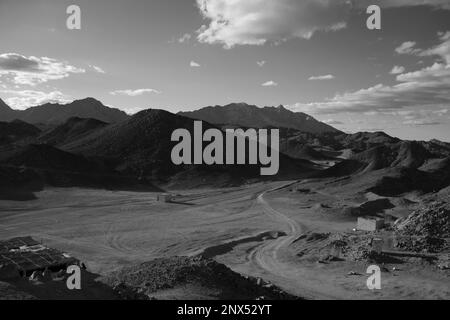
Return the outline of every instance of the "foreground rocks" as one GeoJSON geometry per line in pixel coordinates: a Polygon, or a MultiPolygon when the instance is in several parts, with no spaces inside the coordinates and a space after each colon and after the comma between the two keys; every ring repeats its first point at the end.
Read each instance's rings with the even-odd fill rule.
{"type": "Polygon", "coordinates": [[[101,281],[118,291],[120,295],[134,299],[146,296],[154,299],[172,297],[188,299],[228,299],[237,300],[248,299],[252,300],[261,299],[295,299],[295,297],[286,293],[261,279],[244,277],[225,266],[213,260],[200,257],[172,257],[165,259],[159,259],[122,269],[102,278],[101,281]]]}

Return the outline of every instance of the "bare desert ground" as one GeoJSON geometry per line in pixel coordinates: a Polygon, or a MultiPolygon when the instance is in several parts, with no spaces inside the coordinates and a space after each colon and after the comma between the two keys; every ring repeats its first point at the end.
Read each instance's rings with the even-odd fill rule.
{"type": "MultiPolygon", "coordinates": [[[[375,196],[370,194],[362,195],[356,192],[357,183],[347,188],[337,184],[309,181],[288,181],[253,184],[234,188],[220,189],[172,190],[176,197],[172,203],[156,202],[157,193],[113,191],[73,188],[50,188],[35,194],[38,199],[27,201],[0,201],[0,239],[6,239],[19,236],[31,236],[47,245],[70,253],[84,262],[92,273],[103,275],[136,264],[159,258],[202,255],[222,263],[241,274],[264,279],[297,296],[307,298],[341,299],[450,299],[450,280],[448,271],[438,270],[436,266],[424,260],[410,259],[382,264],[382,290],[371,291],[366,287],[368,261],[346,260],[321,263],[314,253],[323,246],[324,235],[345,235],[364,236],[351,230],[355,227],[355,218],[342,214],[342,206],[360,203],[375,196]]],[[[393,215],[406,215],[409,209],[403,204],[390,209],[393,215]]]]}

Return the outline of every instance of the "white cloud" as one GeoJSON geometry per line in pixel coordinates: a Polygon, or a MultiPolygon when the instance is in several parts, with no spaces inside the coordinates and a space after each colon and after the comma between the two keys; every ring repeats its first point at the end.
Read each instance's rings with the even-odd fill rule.
{"type": "Polygon", "coordinates": [[[0,77],[4,77],[13,84],[20,85],[29,85],[33,86],[39,84],[52,80],[57,80],[65,78],[71,74],[84,73],[85,69],[78,68],[70,65],[66,62],[46,57],[25,56],[15,53],[5,53],[0,55],[0,77]]]}
{"type": "Polygon", "coordinates": [[[417,120],[408,120],[403,122],[403,124],[407,125],[418,126],[427,126],[438,125],[442,124],[442,122],[435,120],[424,119],[421,119],[417,120]]]}
{"type": "Polygon", "coordinates": [[[268,81],[264,83],[263,82],[262,86],[267,87],[273,87],[278,86],[278,83],[277,83],[273,81],[268,81]]]}
{"type": "Polygon", "coordinates": [[[198,63],[194,61],[191,61],[190,63],[190,67],[197,68],[202,66],[198,63]]]}
{"type": "Polygon", "coordinates": [[[444,33],[439,33],[440,38],[442,42],[438,45],[432,48],[425,50],[422,51],[418,53],[421,56],[438,56],[442,58],[446,63],[448,65],[450,65],[450,31],[448,31],[444,33]]]}
{"type": "MultiPolygon", "coordinates": [[[[226,48],[231,48],[237,45],[262,45],[268,42],[278,43],[291,38],[299,38],[310,39],[316,31],[335,31],[345,28],[351,9],[363,10],[374,2],[370,0],[241,0],[196,0],[201,14],[208,23],[199,28],[197,38],[200,42],[212,44],[221,44],[226,48]]],[[[450,8],[447,0],[381,0],[376,3],[384,7],[395,7],[421,5],[425,4],[442,8],[450,8]]]]}
{"type": "Polygon", "coordinates": [[[260,67],[263,67],[266,63],[267,62],[263,60],[261,61],[257,61],[257,65],[260,67]]]}
{"type": "Polygon", "coordinates": [[[12,97],[4,99],[7,104],[15,109],[25,109],[29,107],[43,104],[48,103],[68,103],[72,101],[71,97],[66,95],[59,91],[46,92],[30,90],[0,90],[1,93],[9,94],[14,96],[12,97]]]}
{"type": "Polygon", "coordinates": [[[160,94],[161,92],[157,90],[153,89],[145,88],[147,89],[136,89],[118,90],[110,92],[111,95],[124,95],[133,97],[140,96],[146,94],[160,94]]]}
{"type": "Polygon", "coordinates": [[[106,72],[100,67],[94,65],[90,65],[91,68],[95,70],[93,71],[99,72],[97,73],[105,74],[106,72]]]}
{"type": "Polygon", "coordinates": [[[261,45],[269,41],[280,41],[290,38],[310,38],[314,32],[319,30],[332,31],[345,27],[344,19],[351,7],[346,0],[265,0],[247,0],[243,1],[229,0],[197,0],[197,5],[203,17],[209,21],[209,25],[202,26],[198,31],[198,41],[206,43],[222,43],[227,49],[237,45],[261,45]]]}
{"type": "Polygon", "coordinates": [[[403,73],[405,70],[406,69],[402,66],[394,66],[392,70],[391,69],[390,74],[394,74],[394,75],[403,73]]]}
{"type": "Polygon", "coordinates": [[[450,105],[450,64],[448,58],[450,54],[450,37],[448,32],[440,35],[440,43],[436,46],[429,49],[417,51],[413,54],[422,55],[437,56],[438,60],[445,60],[445,63],[437,62],[428,67],[423,68],[413,72],[398,74],[396,77],[397,84],[391,85],[378,84],[372,87],[342,94],[338,94],[324,102],[306,103],[298,103],[291,106],[291,108],[301,111],[317,114],[330,114],[344,112],[373,112],[424,107],[428,109],[435,109],[450,105]]]}
{"type": "Polygon", "coordinates": [[[189,42],[189,41],[192,37],[192,35],[188,33],[186,33],[178,39],[178,42],[181,43],[189,42]]]}
{"type": "Polygon", "coordinates": [[[411,54],[415,52],[417,50],[413,48],[416,46],[416,42],[412,41],[408,41],[403,43],[399,46],[394,50],[399,54],[411,54]]]}
{"type": "Polygon", "coordinates": [[[314,76],[311,76],[308,80],[312,81],[317,80],[330,80],[335,79],[335,76],[334,76],[330,74],[326,75],[314,76]]]}

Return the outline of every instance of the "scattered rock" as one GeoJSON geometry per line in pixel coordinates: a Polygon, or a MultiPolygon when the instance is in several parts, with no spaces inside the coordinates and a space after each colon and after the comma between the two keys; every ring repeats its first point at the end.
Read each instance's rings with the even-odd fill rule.
{"type": "Polygon", "coordinates": [[[38,271],[34,271],[29,278],[30,281],[37,282],[42,282],[43,280],[42,272],[38,271]]]}
{"type": "Polygon", "coordinates": [[[436,238],[450,238],[450,204],[446,202],[436,201],[429,204],[424,205],[415,211],[406,218],[396,222],[394,226],[399,233],[414,236],[422,236],[436,238]]]}
{"type": "Polygon", "coordinates": [[[47,269],[42,273],[42,277],[43,281],[49,281],[53,280],[53,276],[51,271],[48,269],[47,269]]]}

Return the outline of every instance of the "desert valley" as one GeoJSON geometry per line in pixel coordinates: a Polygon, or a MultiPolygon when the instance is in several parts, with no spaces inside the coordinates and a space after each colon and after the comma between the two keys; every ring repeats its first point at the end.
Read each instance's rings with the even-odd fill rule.
{"type": "Polygon", "coordinates": [[[14,110],[0,100],[0,242],[19,237],[31,237],[40,244],[69,254],[84,263],[83,290],[76,292],[65,291],[65,283],[54,276],[46,279],[18,273],[3,259],[0,265],[0,297],[30,299],[76,298],[115,299],[450,299],[450,143],[439,141],[404,141],[381,132],[344,133],[303,113],[290,111],[282,106],[260,108],[242,103],[203,108],[196,111],[174,114],[162,110],[148,109],[130,116],[121,111],[107,107],[92,97],[65,105],[45,104],[22,111],[14,110]],[[174,130],[181,128],[193,133],[195,120],[201,120],[205,128],[251,128],[280,130],[280,169],[276,176],[260,176],[259,167],[254,165],[174,165],[170,157],[173,146],[171,135],[174,130]],[[369,291],[367,268],[372,265],[380,266],[382,289],[369,291]],[[171,196],[161,202],[162,194],[171,196]]]}

